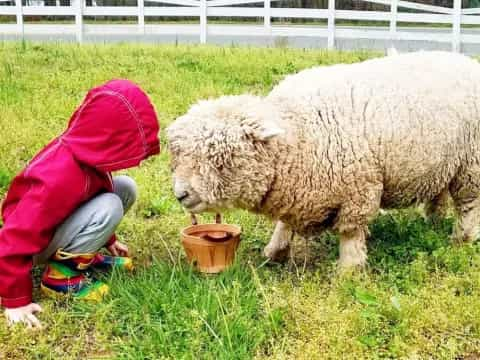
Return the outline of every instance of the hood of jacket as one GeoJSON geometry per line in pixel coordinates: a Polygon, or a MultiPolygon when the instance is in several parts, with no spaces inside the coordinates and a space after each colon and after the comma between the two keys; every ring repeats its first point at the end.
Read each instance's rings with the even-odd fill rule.
{"type": "Polygon", "coordinates": [[[146,94],[135,84],[127,80],[113,80],[90,91],[83,102],[71,117],[68,127],[59,140],[69,147],[77,161],[100,171],[107,172],[115,171],[136,166],[152,155],[159,153],[160,145],[158,137],[159,127],[158,120],[153,106],[146,94]]]}

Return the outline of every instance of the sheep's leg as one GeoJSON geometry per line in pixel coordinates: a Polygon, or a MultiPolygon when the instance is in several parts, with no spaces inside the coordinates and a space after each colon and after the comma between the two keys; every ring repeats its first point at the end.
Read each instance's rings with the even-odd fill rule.
{"type": "Polygon", "coordinates": [[[462,205],[456,206],[456,210],[459,217],[455,226],[452,236],[454,242],[460,244],[466,242],[471,242],[475,241],[478,237],[479,231],[478,220],[480,217],[480,198],[476,198],[475,200],[468,203],[463,203],[462,205]]]}
{"type": "Polygon", "coordinates": [[[348,232],[344,232],[340,234],[340,255],[338,263],[339,267],[342,268],[361,267],[365,265],[367,260],[366,235],[367,230],[360,228],[348,232]]]}
{"type": "Polygon", "coordinates": [[[479,231],[479,226],[478,222],[480,217],[480,167],[473,167],[473,168],[460,172],[452,182],[450,186],[450,190],[454,203],[458,219],[453,232],[452,236],[455,243],[471,242],[477,239],[479,231]]]}
{"type": "Polygon", "coordinates": [[[293,236],[293,232],[290,227],[281,221],[278,221],[271,239],[267,246],[265,247],[264,252],[265,256],[272,260],[277,261],[282,261],[288,256],[290,247],[290,241],[293,236]]]}
{"type": "Polygon", "coordinates": [[[450,194],[449,190],[450,189],[446,188],[433,199],[425,205],[425,215],[429,218],[433,218],[438,217],[440,218],[445,216],[448,205],[448,202],[450,194]]]}
{"type": "Polygon", "coordinates": [[[350,197],[349,201],[343,204],[338,214],[334,229],[338,230],[340,237],[340,254],[338,264],[341,268],[346,268],[364,266],[367,260],[367,254],[366,239],[368,235],[368,223],[378,212],[380,208],[381,198],[383,188],[381,184],[375,185],[371,184],[369,188],[363,189],[356,194],[350,197]]]}

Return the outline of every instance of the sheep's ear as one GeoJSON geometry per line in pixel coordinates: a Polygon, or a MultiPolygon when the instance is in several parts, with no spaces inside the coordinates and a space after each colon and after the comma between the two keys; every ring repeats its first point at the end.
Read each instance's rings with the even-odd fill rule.
{"type": "Polygon", "coordinates": [[[276,124],[272,122],[260,121],[253,121],[249,120],[244,120],[242,126],[247,134],[251,136],[256,140],[261,141],[267,141],[279,135],[284,134],[284,130],[276,124]]]}
{"type": "Polygon", "coordinates": [[[255,134],[257,139],[262,141],[266,141],[277,136],[284,134],[284,130],[278,126],[274,124],[266,124],[261,127],[261,128],[257,130],[256,134],[255,134]]]}

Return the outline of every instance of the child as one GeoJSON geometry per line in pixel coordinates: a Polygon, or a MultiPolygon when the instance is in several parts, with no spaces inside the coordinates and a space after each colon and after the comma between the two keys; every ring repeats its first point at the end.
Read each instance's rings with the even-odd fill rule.
{"type": "Polygon", "coordinates": [[[98,299],[109,290],[107,285],[87,276],[84,271],[92,267],[107,268],[113,266],[131,267],[127,247],[115,239],[114,231],[124,215],[136,199],[136,186],[134,181],[125,175],[112,178],[110,172],[137,166],[150,156],[159,153],[160,147],[158,139],[159,124],[153,106],[143,91],[136,85],[126,80],[113,80],[90,91],[82,104],[73,115],[65,132],[46,146],[12,182],[2,208],[4,226],[0,230],[0,304],[5,308],[5,314],[9,323],[24,322],[30,327],[40,327],[40,323],[34,314],[42,309],[32,301],[32,281],[30,272],[33,264],[47,263],[41,282],[41,290],[50,295],[60,295],[68,292],[79,298],[98,299]],[[122,258],[108,257],[96,253],[105,245],[113,256],[122,256],[122,258]]]}

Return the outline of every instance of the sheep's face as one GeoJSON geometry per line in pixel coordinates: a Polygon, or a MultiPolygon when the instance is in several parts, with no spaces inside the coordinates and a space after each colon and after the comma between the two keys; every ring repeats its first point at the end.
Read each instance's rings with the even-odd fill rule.
{"type": "Polygon", "coordinates": [[[263,105],[263,99],[251,96],[230,96],[211,101],[204,101],[192,107],[187,114],[177,119],[167,130],[173,176],[173,189],[176,197],[188,212],[195,213],[210,211],[219,211],[223,209],[237,207],[250,209],[258,205],[269,187],[273,172],[272,158],[267,148],[267,144],[283,131],[270,120],[275,111],[263,105]]]}

